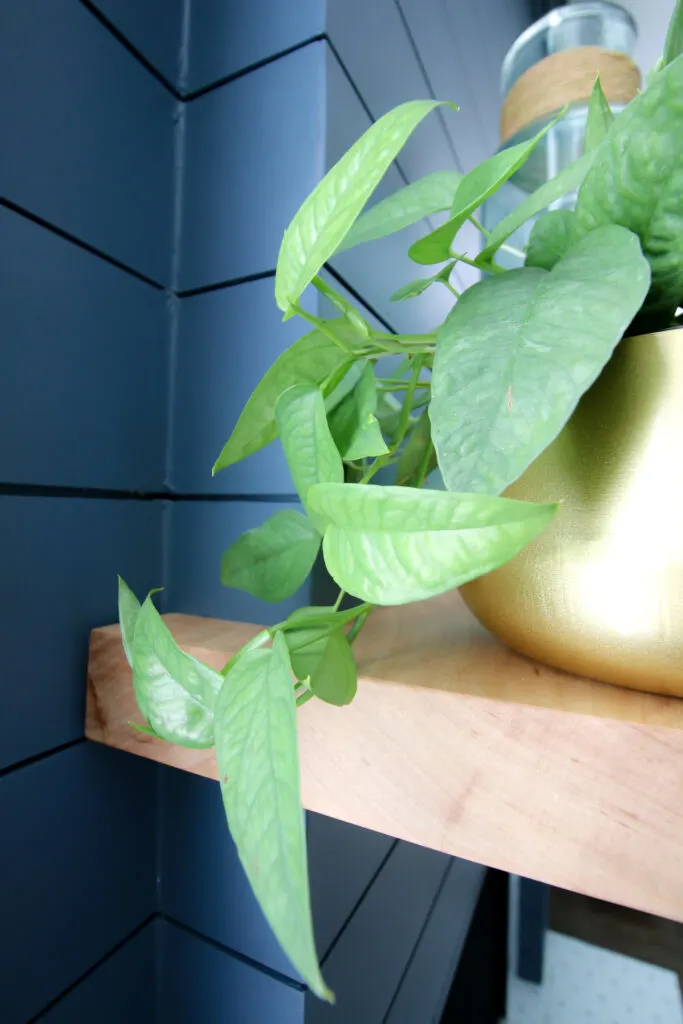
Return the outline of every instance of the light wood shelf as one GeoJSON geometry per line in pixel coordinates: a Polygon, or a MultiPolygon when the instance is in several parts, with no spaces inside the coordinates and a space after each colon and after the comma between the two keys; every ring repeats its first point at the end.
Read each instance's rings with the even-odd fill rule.
{"type": "MultiPolygon", "coordinates": [[[[562,673],[521,657],[503,647],[477,624],[456,593],[420,605],[375,611],[356,645],[361,677],[357,699],[344,709],[313,700],[298,711],[304,807],[311,810],[468,859],[677,920],[683,920],[683,700],[638,693],[562,673]]],[[[128,722],[140,720],[117,626],[105,626],[92,632],[89,663],[86,734],[90,739],[212,779],[218,777],[213,752],[175,748],[131,728],[128,722]]],[[[254,625],[169,614],[165,619],[180,646],[218,669],[259,628],[254,625]]]]}

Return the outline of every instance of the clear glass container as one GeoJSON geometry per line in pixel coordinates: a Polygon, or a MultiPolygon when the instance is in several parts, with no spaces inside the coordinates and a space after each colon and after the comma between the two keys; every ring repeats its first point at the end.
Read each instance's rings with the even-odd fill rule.
{"type": "MultiPolygon", "coordinates": [[[[524,72],[544,58],[558,52],[582,46],[598,46],[632,56],[637,36],[636,25],[629,13],[617,5],[606,0],[580,0],[553,10],[529,27],[514,43],[504,60],[501,75],[501,90],[504,97],[524,72]]],[[[587,102],[572,104],[564,118],[550,130],[537,146],[526,163],[482,208],[482,221],[489,231],[540,185],[554,176],[581,156],[588,109],[587,102]]],[[[505,142],[503,149],[532,138],[554,115],[549,116],[530,124],[505,142]]],[[[521,250],[526,244],[531,227],[529,223],[508,239],[510,245],[521,250]]],[[[576,192],[554,203],[553,208],[574,207],[576,192]]],[[[506,253],[499,253],[498,261],[507,266],[519,265],[520,261],[506,253]]],[[[623,105],[613,105],[612,109],[617,113],[623,105]]]]}

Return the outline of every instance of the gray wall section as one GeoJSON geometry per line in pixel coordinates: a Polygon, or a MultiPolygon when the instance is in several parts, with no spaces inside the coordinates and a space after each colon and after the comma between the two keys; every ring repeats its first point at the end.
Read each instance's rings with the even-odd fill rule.
{"type": "Polygon", "coordinates": [[[161,928],[161,992],[157,1018],[165,1024],[266,1024],[303,1024],[304,991],[272,976],[256,967],[241,961],[212,942],[173,923],[164,921],[161,928]]]}
{"type": "Polygon", "coordinates": [[[134,273],[166,281],[170,265],[173,98],[79,0],[0,0],[0,119],[5,157],[0,170],[0,319],[2,330],[0,362],[0,522],[3,605],[0,621],[2,715],[0,719],[0,918],[0,1020],[5,1024],[26,1024],[37,1015],[51,1023],[96,1020],[105,1024],[153,1020],[155,990],[152,933],[139,930],[156,910],[156,766],[83,742],[88,630],[116,618],[116,573],[121,572],[139,593],[162,582],[162,501],[127,498],[127,493],[161,490],[167,413],[168,348],[165,295],[134,273]]]}
{"type": "Polygon", "coordinates": [[[156,765],[142,764],[129,755],[82,742],[73,748],[0,778],[0,818],[5,824],[0,851],[0,878],[2,882],[2,928],[0,932],[0,1018],[4,1024],[24,1024],[95,964],[155,911],[155,825],[154,806],[156,765]]]}
{"type": "Polygon", "coordinates": [[[0,346],[0,435],[13,441],[0,447],[0,478],[3,482],[156,491],[162,490],[167,420],[168,372],[167,311],[164,293],[12,211],[0,207],[0,242],[4,255],[0,287],[0,319],[4,336],[13,342],[0,346]]]}
{"type": "Polygon", "coordinates": [[[0,163],[0,195],[160,283],[169,280],[173,170],[173,97],[117,41],[78,0],[4,0],[0,6],[0,37],[3,55],[0,64],[0,122],[5,153],[13,157],[0,163]]]}
{"type": "MultiPolygon", "coordinates": [[[[176,87],[181,84],[182,61],[184,44],[184,8],[189,5],[189,0],[114,0],[95,0],[96,6],[104,16],[144,57],[169,83],[176,87]]],[[[206,0],[200,0],[200,5],[206,6],[206,0]]]]}
{"type": "Polygon", "coordinates": [[[18,496],[0,495],[0,534],[2,541],[3,614],[0,618],[0,645],[3,651],[2,681],[5,713],[0,718],[0,769],[83,736],[88,635],[93,626],[117,620],[116,576],[118,572],[141,594],[161,582],[161,510],[159,503],[85,498],[18,496]]]}
{"type": "Polygon", "coordinates": [[[288,0],[250,0],[246,3],[235,0],[191,0],[189,69],[185,85],[190,93],[265,61],[319,34],[324,30],[325,16],[325,0],[297,0],[296,4],[288,0]]]}
{"type": "Polygon", "coordinates": [[[155,981],[158,934],[161,924],[158,919],[147,923],[79,984],[63,996],[55,1005],[39,1018],[41,1024],[131,1024],[135,1022],[151,1024],[156,1021],[157,998],[155,981]]]}
{"type": "Polygon", "coordinates": [[[325,104],[324,56],[325,44],[318,41],[188,103],[185,112],[185,151],[179,285],[181,291],[233,280],[274,269],[283,231],[308,192],[322,175],[324,155],[319,131],[325,104]]]}

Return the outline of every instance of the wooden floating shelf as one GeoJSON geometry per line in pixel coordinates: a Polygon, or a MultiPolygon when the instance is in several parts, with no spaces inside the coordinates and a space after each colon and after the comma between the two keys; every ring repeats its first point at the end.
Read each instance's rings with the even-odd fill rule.
{"type": "MultiPolygon", "coordinates": [[[[683,701],[625,690],[556,671],[505,649],[476,622],[455,593],[422,604],[376,611],[356,643],[361,679],[354,704],[340,709],[313,700],[298,710],[304,806],[311,810],[451,854],[683,922],[683,701]]],[[[139,720],[130,671],[122,651],[118,626],[106,626],[91,633],[86,735],[93,740],[216,780],[214,751],[179,749],[131,728],[128,723],[139,720]]],[[[217,669],[260,628],[253,625],[172,614],[164,617],[181,647],[217,669]]]]}

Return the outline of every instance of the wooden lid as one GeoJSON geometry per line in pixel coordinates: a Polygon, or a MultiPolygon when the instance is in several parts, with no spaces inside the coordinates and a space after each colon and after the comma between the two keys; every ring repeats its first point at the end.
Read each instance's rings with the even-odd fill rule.
{"type": "Polygon", "coordinates": [[[501,112],[500,125],[501,142],[505,143],[525,127],[553,114],[569,103],[585,101],[589,99],[596,76],[600,75],[602,90],[611,104],[625,104],[636,95],[641,83],[641,76],[637,65],[625,54],[596,46],[583,46],[551,54],[529,68],[516,80],[504,100],[501,112]]]}

